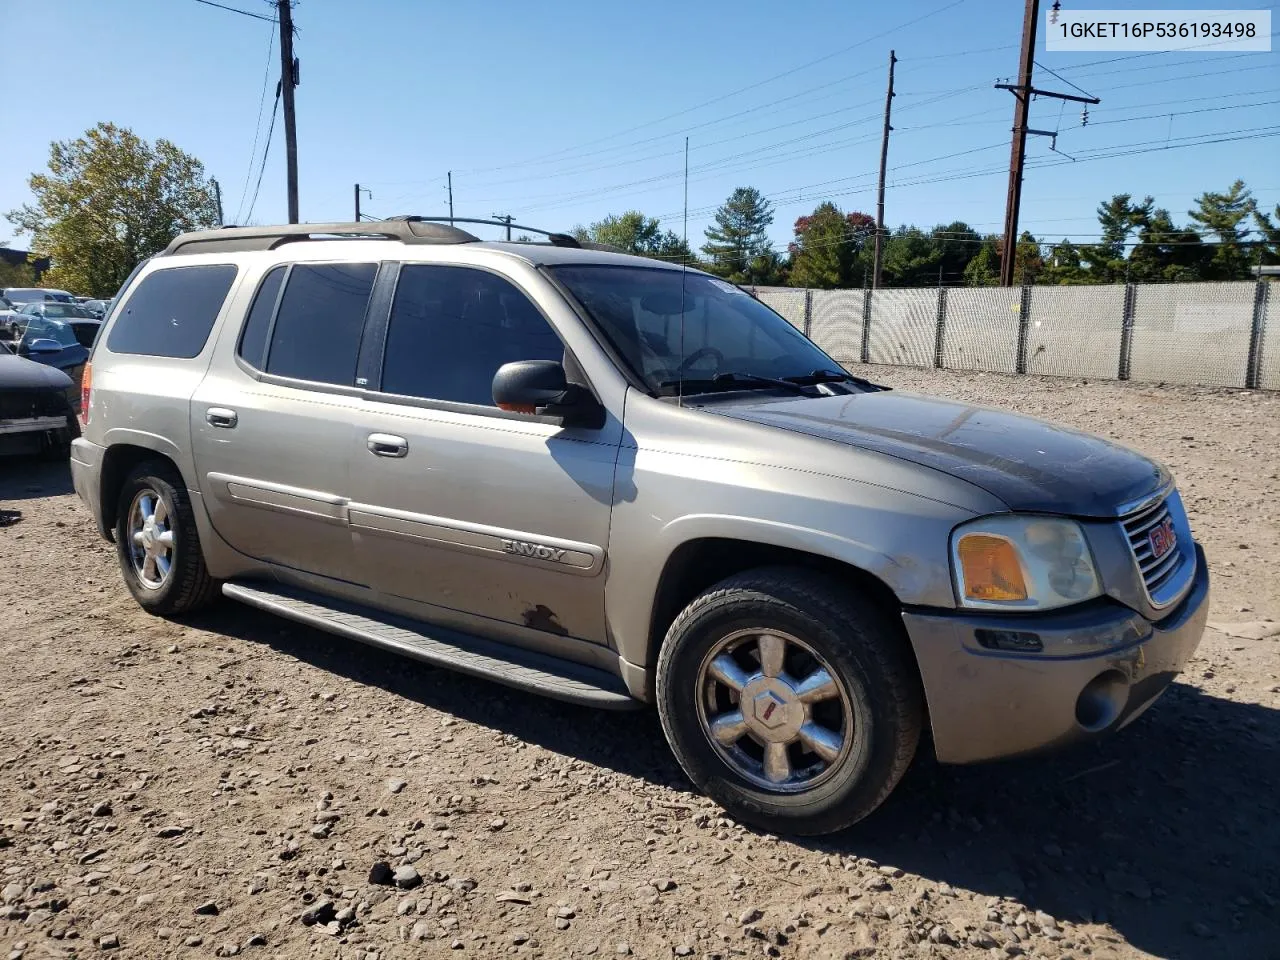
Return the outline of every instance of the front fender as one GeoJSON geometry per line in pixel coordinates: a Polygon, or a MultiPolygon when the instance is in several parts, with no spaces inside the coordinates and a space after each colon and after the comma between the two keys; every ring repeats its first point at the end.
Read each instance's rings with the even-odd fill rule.
{"type": "Polygon", "coordinates": [[[833,560],[877,577],[905,604],[943,608],[954,607],[947,542],[954,525],[974,515],[954,505],[835,477],[791,475],[789,485],[767,483],[748,488],[737,484],[732,475],[722,471],[716,481],[706,476],[696,484],[678,476],[651,474],[636,482],[634,499],[615,503],[610,536],[606,613],[612,644],[624,660],[639,667],[652,667],[655,603],[669,561],[684,544],[710,538],[783,548],[833,560]],[[663,517],[660,507],[678,501],[696,509],[673,517],[663,517]]]}

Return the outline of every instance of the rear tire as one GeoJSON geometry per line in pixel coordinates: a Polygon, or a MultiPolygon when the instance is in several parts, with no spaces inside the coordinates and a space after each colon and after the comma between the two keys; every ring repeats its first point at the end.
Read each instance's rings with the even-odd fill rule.
{"type": "Polygon", "coordinates": [[[679,614],[668,631],[657,665],[656,690],[661,723],[679,762],[692,781],[738,820],[778,834],[813,835],[838,831],[866,817],[884,801],[909,767],[919,740],[924,712],[920,680],[900,626],[883,609],[851,592],[849,585],[818,573],[787,568],[765,568],[738,574],[708,589],[679,614]]]}
{"type": "Polygon", "coordinates": [[[180,476],[173,467],[163,461],[148,461],[136,466],[126,479],[119,494],[115,535],[118,558],[124,580],[134,598],[145,611],[160,616],[171,616],[189,613],[209,605],[218,595],[218,582],[209,575],[204,559],[189,494],[180,476]]]}

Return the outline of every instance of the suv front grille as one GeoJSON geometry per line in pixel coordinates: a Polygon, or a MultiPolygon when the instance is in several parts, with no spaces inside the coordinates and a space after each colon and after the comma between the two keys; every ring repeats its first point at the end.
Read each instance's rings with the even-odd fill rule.
{"type": "Polygon", "coordinates": [[[1120,519],[1149,600],[1157,608],[1165,607],[1180,597],[1194,574],[1194,549],[1189,540],[1185,519],[1181,514],[1180,501],[1175,497],[1167,497],[1120,519]],[[1176,540],[1164,553],[1156,557],[1152,539],[1160,540],[1160,530],[1173,531],[1176,540]]]}

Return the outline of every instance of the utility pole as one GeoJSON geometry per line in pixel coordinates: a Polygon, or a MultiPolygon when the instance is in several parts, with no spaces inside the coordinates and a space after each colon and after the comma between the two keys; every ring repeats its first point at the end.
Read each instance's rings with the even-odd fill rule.
{"type": "Polygon", "coordinates": [[[287,167],[288,215],[291,225],[299,222],[297,154],[294,91],[298,81],[296,62],[293,53],[293,27],[291,5],[292,0],[276,0],[280,30],[281,70],[286,145],[287,167]]]}
{"type": "Polygon", "coordinates": [[[452,220],[454,216],[453,196],[452,187],[452,175],[450,170],[447,174],[448,186],[448,198],[450,219],[452,220]]]}
{"type": "Polygon", "coordinates": [[[511,227],[514,217],[509,214],[502,215],[494,214],[494,219],[506,223],[506,240],[511,241],[511,227]]]}
{"type": "Polygon", "coordinates": [[[1028,127],[1029,106],[1033,96],[1041,96],[1090,104],[1100,103],[1098,98],[1051,92],[1035,88],[1032,82],[1040,0],[1026,0],[1019,66],[1018,84],[996,84],[996,88],[1010,90],[1016,97],[1004,232],[1004,251],[1001,260],[1001,286],[1014,286],[1014,276],[1019,217],[1027,134],[1053,136],[1056,147],[1056,132],[1033,130],[1028,127]]]}
{"type": "Polygon", "coordinates": [[[689,139],[686,135],[685,142],[684,169],[684,202],[683,225],[683,238],[685,246],[687,247],[688,179],[688,161],[689,139]]]}
{"type": "Polygon", "coordinates": [[[362,217],[360,206],[362,193],[368,195],[369,199],[373,199],[371,191],[364,189],[357,183],[354,186],[354,192],[355,222],[360,222],[362,217]]]}
{"type": "Polygon", "coordinates": [[[884,228],[884,199],[889,137],[891,130],[891,108],[894,95],[894,69],[896,61],[895,51],[891,50],[889,58],[888,81],[886,95],[878,185],[876,230],[874,254],[874,267],[872,287],[879,288],[882,270],[884,228]]]}
{"type": "Polygon", "coordinates": [[[218,225],[221,226],[224,224],[222,200],[220,185],[215,178],[210,178],[215,194],[218,218],[218,225]]]}

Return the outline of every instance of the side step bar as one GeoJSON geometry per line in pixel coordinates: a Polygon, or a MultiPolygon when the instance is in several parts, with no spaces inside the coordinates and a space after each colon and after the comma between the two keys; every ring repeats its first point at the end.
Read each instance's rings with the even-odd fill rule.
{"type": "Polygon", "coordinates": [[[609,709],[632,709],[643,705],[630,696],[620,678],[596,668],[441,628],[276,584],[228,582],[221,589],[225,596],[328,632],[376,646],[438,666],[498,682],[505,685],[581,705],[609,709]]]}

